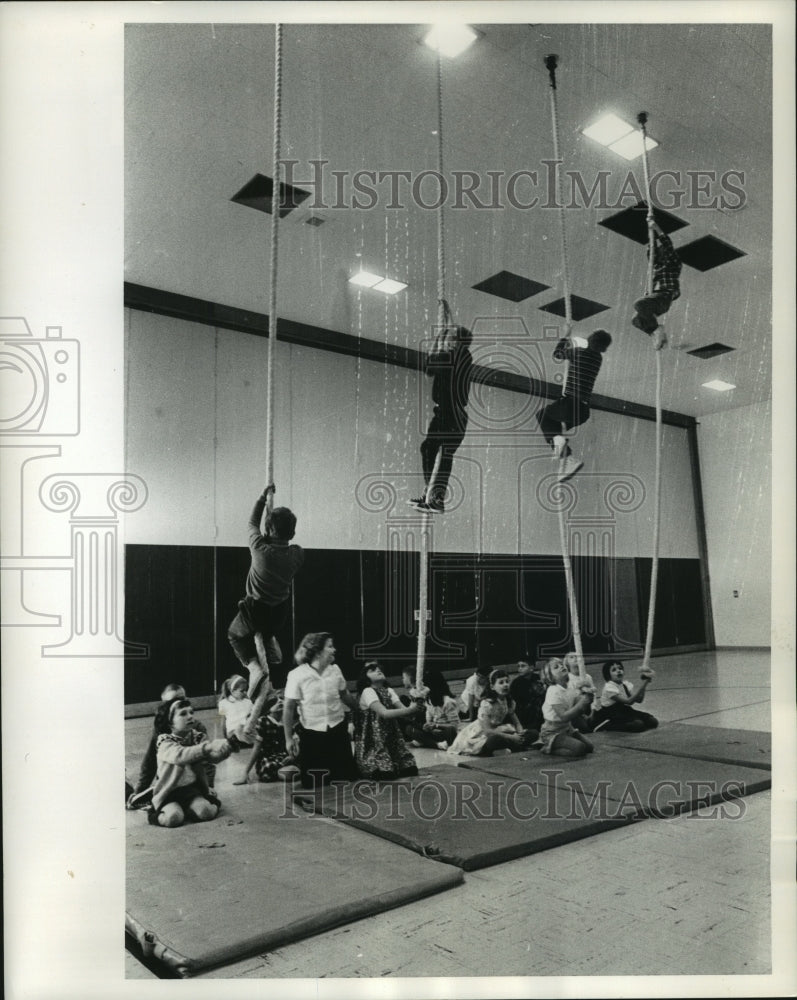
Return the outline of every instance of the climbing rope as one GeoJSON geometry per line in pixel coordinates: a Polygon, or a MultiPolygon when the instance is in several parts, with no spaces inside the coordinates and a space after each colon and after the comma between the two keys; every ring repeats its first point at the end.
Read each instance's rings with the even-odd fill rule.
{"type": "MultiPolygon", "coordinates": [[[[431,512],[427,509],[422,512],[420,558],[417,648],[416,653],[416,692],[422,692],[429,615],[428,600],[428,566],[431,543],[430,534],[431,512]]],[[[446,278],[446,267],[443,199],[441,198],[437,210],[437,327],[438,335],[451,321],[450,310],[445,296],[446,278]]],[[[436,64],[437,90],[437,161],[438,177],[443,178],[443,100],[442,57],[438,47],[436,64]]],[[[438,475],[442,454],[442,447],[437,452],[433,469],[425,493],[427,504],[433,496],[433,486],[438,475]]]]}
{"type": "MultiPolygon", "coordinates": [[[[570,337],[572,329],[572,313],[569,283],[569,272],[564,205],[561,195],[559,132],[557,100],[556,71],[558,60],[557,55],[549,55],[544,59],[550,80],[550,99],[554,152],[557,202],[559,209],[559,216],[562,263],[562,279],[565,309],[565,336],[570,337]]],[[[579,668],[579,674],[582,679],[587,677],[582,648],[580,624],[572,571],[565,521],[564,503],[558,502],[558,514],[560,539],[573,637],[579,668]]],[[[567,369],[563,381],[563,396],[566,388],[567,369]]],[[[563,455],[559,464],[565,459],[563,455]]]]}
{"type": "MultiPolygon", "coordinates": [[[[662,418],[661,395],[662,371],[660,350],[656,350],[656,379],[655,400],[656,422],[655,447],[653,550],[650,590],[643,661],[639,672],[646,672],[650,670],[650,660],[654,630],[658,572],[660,524],[661,488],[662,418]]],[[[643,138],[643,168],[646,200],[647,204],[648,252],[648,268],[646,294],[650,295],[653,291],[653,272],[655,243],[654,228],[654,216],[650,196],[650,188],[646,125],[648,115],[641,111],[638,116],[643,138]]]]}
{"type": "MultiPolygon", "coordinates": [[[[275,355],[278,323],[277,308],[278,240],[278,227],[281,202],[281,161],[282,91],[283,80],[282,69],[282,24],[276,23],[275,28],[273,136],[273,166],[272,219],[270,249],[270,277],[268,314],[269,324],[266,391],[267,405],[266,446],[266,485],[272,485],[274,472],[274,387],[275,355]]],[[[269,491],[265,509],[269,514],[273,506],[273,491],[269,491]]]]}

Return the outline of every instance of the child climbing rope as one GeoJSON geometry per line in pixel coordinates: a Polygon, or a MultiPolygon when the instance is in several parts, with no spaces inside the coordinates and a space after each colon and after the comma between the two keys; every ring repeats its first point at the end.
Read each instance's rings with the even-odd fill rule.
{"type": "Polygon", "coordinates": [[[256,736],[256,722],[261,714],[270,689],[268,678],[271,669],[282,663],[282,653],[275,634],[287,618],[291,583],[303,563],[304,555],[301,546],[288,544],[295,534],[296,516],[286,507],[276,507],[266,516],[265,533],[261,534],[260,523],[272,486],[268,486],[255,503],[249,521],[249,546],[251,554],[251,564],[246,583],[246,596],[238,603],[239,611],[228,629],[228,639],[238,659],[247,670],[249,677],[248,697],[255,703],[243,735],[248,743],[254,743],[256,736]],[[256,639],[258,634],[263,638],[263,663],[258,653],[256,639]]]}
{"type": "Polygon", "coordinates": [[[569,430],[586,422],[590,415],[590,401],[595,382],[602,365],[603,355],[612,342],[611,334],[604,330],[597,330],[588,337],[586,346],[579,346],[569,337],[561,338],[553,353],[554,360],[569,360],[569,368],[563,395],[537,413],[537,420],[547,442],[552,447],[556,460],[563,459],[558,478],[560,483],[572,477],[584,463],[574,458],[563,431],[569,430]]]}
{"type": "Polygon", "coordinates": [[[653,225],[654,239],[652,291],[634,303],[635,315],[631,321],[632,325],[649,335],[654,335],[653,344],[655,349],[659,350],[666,344],[667,339],[656,318],[667,313],[673,301],[680,296],[679,278],[682,267],[682,263],[668,235],[654,221],[653,225]]]}
{"type": "Polygon", "coordinates": [[[461,326],[447,326],[436,335],[424,363],[425,374],[432,378],[432,397],[434,404],[434,412],[428,428],[426,437],[420,447],[425,487],[424,495],[408,502],[424,512],[443,512],[446,492],[455,453],[464,439],[467,423],[467,408],[470,379],[473,361],[469,348],[472,338],[471,331],[461,326]],[[435,467],[439,452],[439,465],[435,474],[435,467]]]}

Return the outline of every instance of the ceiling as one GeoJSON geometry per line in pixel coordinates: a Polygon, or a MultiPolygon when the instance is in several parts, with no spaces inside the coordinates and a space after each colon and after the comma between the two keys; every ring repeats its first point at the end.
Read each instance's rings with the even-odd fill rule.
{"type": "MultiPolygon", "coordinates": [[[[661,144],[649,154],[651,172],[674,171],[661,177],[660,203],[683,191],[671,214],[687,225],[672,234],[676,249],[708,235],[743,251],[744,256],[704,272],[684,265],[681,295],[666,320],[671,347],[663,352],[664,407],[695,417],[767,400],[771,381],[771,121],[771,33],[768,25],[654,25],[478,24],[479,38],[462,56],[443,62],[443,173],[471,172],[479,201],[491,205],[490,176],[502,207],[455,206],[453,190],[444,207],[447,295],[457,322],[516,338],[522,323],[532,339],[550,338],[558,318],[539,308],[562,296],[561,218],[564,214],[571,292],[609,308],[574,325],[576,335],[603,326],[615,337],[596,391],[632,402],[653,404],[656,365],[649,340],[630,325],[633,301],[645,291],[645,247],[599,224],[635,202],[629,170],[643,186],[642,160],[627,161],[582,135],[580,131],[609,109],[633,124],[639,111],[647,111],[649,133],[661,144]],[[553,157],[550,94],[544,56],[557,52],[560,151],[565,171],[577,172],[588,191],[605,170],[605,203],[582,196],[564,213],[546,207],[545,160],[553,157]],[[473,287],[503,270],[549,287],[516,303],[473,287]],[[685,352],[718,342],[735,350],[704,361],[685,352]],[[517,173],[516,202],[538,197],[541,204],[527,209],[509,204],[508,178],[517,173]],[[717,377],[737,386],[720,394],[700,385],[717,377]],[[537,184],[517,172],[537,170],[537,184]],[[715,171],[695,181],[695,171],[715,171]]],[[[409,171],[412,178],[437,166],[436,56],[422,42],[424,26],[364,24],[289,24],[284,27],[282,156],[295,161],[293,183],[314,195],[279,222],[278,316],[386,343],[417,348],[437,315],[437,212],[419,205],[404,180],[391,209],[391,177],[371,184],[378,194],[371,208],[354,207],[352,177],[358,171],[409,171]],[[361,267],[409,284],[395,296],[355,288],[347,280],[361,267]],[[323,160],[322,183],[313,188],[311,160],[323,160]]],[[[271,216],[230,200],[257,173],[272,175],[273,113],[273,24],[147,24],[126,28],[126,280],[267,314],[271,216]]],[[[429,177],[416,192],[429,205],[439,189],[429,177]]],[[[563,198],[570,201],[571,181],[564,177],[563,198]]]]}

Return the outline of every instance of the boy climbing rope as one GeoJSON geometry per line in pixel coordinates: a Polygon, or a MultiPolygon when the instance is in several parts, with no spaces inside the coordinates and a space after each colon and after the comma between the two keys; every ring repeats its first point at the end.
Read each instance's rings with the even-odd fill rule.
{"type": "Polygon", "coordinates": [[[447,326],[436,335],[424,363],[424,370],[432,379],[432,397],[434,404],[434,412],[428,428],[426,437],[420,447],[426,489],[423,495],[408,502],[423,512],[445,512],[444,500],[455,453],[464,438],[467,424],[467,408],[471,371],[474,363],[469,348],[472,338],[471,331],[461,326],[447,326]],[[435,473],[435,464],[439,454],[438,468],[435,473]]]}
{"type": "Polygon", "coordinates": [[[587,339],[586,346],[579,346],[569,337],[561,338],[553,353],[554,360],[568,360],[569,366],[566,383],[562,396],[542,409],[537,415],[538,422],[547,442],[552,448],[556,459],[563,461],[557,478],[561,483],[572,477],[584,463],[574,458],[563,431],[569,430],[586,422],[589,418],[592,391],[603,361],[603,355],[612,342],[611,334],[604,330],[596,330],[587,339]]]}
{"type": "Polygon", "coordinates": [[[295,533],[296,517],[288,508],[276,507],[266,516],[265,533],[261,535],[260,524],[269,493],[275,488],[269,485],[256,501],[249,520],[249,541],[251,564],[246,583],[246,597],[238,603],[239,611],[228,629],[228,639],[236,655],[249,674],[248,697],[255,703],[246,729],[247,741],[254,744],[257,720],[262,713],[269,690],[269,669],[281,664],[282,654],[275,633],[283,624],[288,613],[291,582],[303,563],[304,553],[299,545],[289,544],[295,533]],[[262,636],[263,652],[258,651],[257,635],[262,636]]]}
{"type": "Polygon", "coordinates": [[[649,335],[653,335],[653,345],[656,350],[660,350],[666,343],[667,339],[656,318],[666,313],[674,300],[680,296],[679,276],[682,268],[682,263],[669,236],[653,221],[654,239],[652,291],[634,303],[635,315],[631,321],[632,325],[649,335]]]}

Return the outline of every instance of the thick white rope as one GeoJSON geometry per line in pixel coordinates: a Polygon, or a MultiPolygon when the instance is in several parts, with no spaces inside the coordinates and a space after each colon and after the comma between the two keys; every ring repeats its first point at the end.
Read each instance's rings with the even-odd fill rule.
{"type": "MultiPolygon", "coordinates": [[[[552,55],[545,58],[550,77],[550,100],[554,151],[557,204],[559,208],[559,216],[562,263],[562,279],[565,308],[565,335],[570,338],[572,330],[572,313],[570,297],[569,272],[564,205],[561,194],[561,184],[559,130],[555,71],[558,58],[552,55]]],[[[579,669],[581,679],[587,678],[582,646],[580,624],[572,571],[566,527],[564,505],[560,500],[558,507],[558,514],[560,537],[572,631],[579,669]]],[[[567,370],[563,380],[563,396],[567,380],[567,370]]],[[[560,468],[564,459],[560,459],[560,468]]]]}
{"type": "MultiPolygon", "coordinates": [[[[267,383],[266,387],[267,407],[266,446],[266,485],[274,485],[274,413],[275,407],[274,392],[275,356],[278,324],[277,307],[278,244],[278,229],[281,198],[281,162],[282,90],[283,81],[282,68],[282,24],[278,23],[275,27],[273,137],[273,170],[272,217],[270,251],[270,274],[268,322],[267,383]]],[[[273,490],[267,496],[266,512],[270,512],[273,506],[273,490]]]]}
{"type": "MultiPolygon", "coordinates": [[[[437,167],[441,185],[441,195],[437,209],[437,331],[441,333],[448,320],[448,311],[445,298],[446,276],[444,217],[442,190],[443,166],[443,106],[442,57],[438,48],[436,65],[437,73],[437,167]]],[[[426,509],[422,514],[419,585],[418,627],[416,661],[416,691],[422,692],[429,613],[428,606],[428,566],[431,543],[431,513],[426,509]]],[[[438,475],[443,450],[439,448],[424,497],[427,503],[434,497],[433,487],[438,475]]]]}
{"type": "MultiPolygon", "coordinates": [[[[656,420],[655,449],[653,537],[653,551],[650,590],[643,661],[639,672],[646,672],[650,670],[650,661],[654,631],[658,573],[660,529],[661,483],[662,421],[661,391],[662,381],[661,350],[656,350],[656,381],[655,398],[656,420]]],[[[646,126],[647,116],[644,112],[637,116],[641,126],[643,141],[643,164],[645,191],[647,203],[648,255],[647,295],[653,294],[653,272],[655,243],[653,210],[650,198],[650,189],[646,126]]]]}

